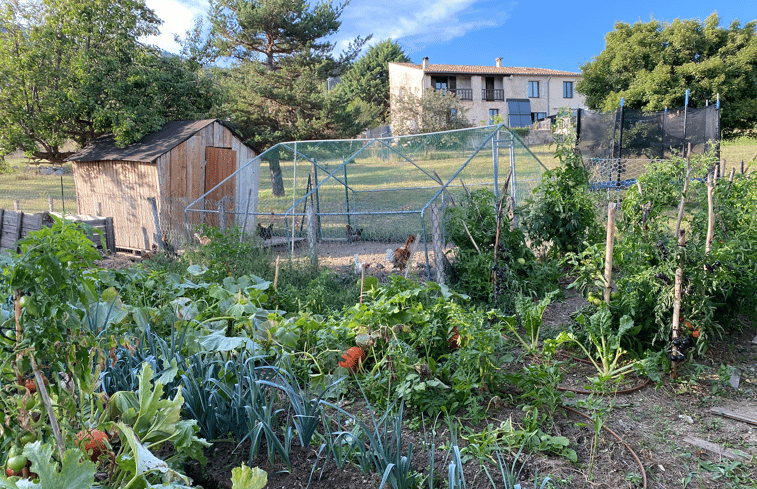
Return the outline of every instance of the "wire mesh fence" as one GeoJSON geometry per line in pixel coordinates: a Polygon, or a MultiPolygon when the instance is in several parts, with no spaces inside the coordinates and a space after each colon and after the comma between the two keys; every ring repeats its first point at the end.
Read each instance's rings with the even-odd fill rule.
{"type": "Polygon", "coordinates": [[[51,169],[47,167],[4,173],[0,173],[0,209],[20,210],[29,213],[38,213],[50,211],[75,213],[77,211],[75,183],[72,173],[63,169],[51,169]]]}
{"type": "MultiPolygon", "coordinates": [[[[268,170],[269,178],[261,178],[249,204],[228,212],[209,208],[202,198],[186,207],[186,223],[207,221],[209,215],[227,213],[225,217],[251,234],[257,233],[265,240],[284,240],[291,245],[308,238],[308,209],[313,208],[315,216],[310,238],[320,243],[366,241],[402,243],[412,234],[425,252],[431,246],[433,234],[431,207],[435,208],[442,220],[445,207],[460,201],[466,191],[486,187],[498,195],[507,177],[511,172],[509,191],[516,203],[523,201],[539,183],[544,167],[539,160],[510,128],[500,125],[418,135],[355,140],[319,141],[302,141],[278,144],[253,160],[249,165],[258,165],[261,176],[268,170]]],[[[438,240],[444,240],[442,228],[438,240]]],[[[234,173],[226,181],[236,178],[234,173]]],[[[427,252],[427,265],[431,265],[427,252]]]]}

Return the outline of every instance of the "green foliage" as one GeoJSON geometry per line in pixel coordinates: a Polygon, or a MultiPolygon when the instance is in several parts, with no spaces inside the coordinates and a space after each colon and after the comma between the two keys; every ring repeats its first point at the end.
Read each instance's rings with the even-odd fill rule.
{"type": "Polygon", "coordinates": [[[427,90],[420,95],[409,92],[397,96],[392,102],[392,133],[396,135],[413,134],[420,134],[430,132],[449,131],[455,129],[461,129],[472,126],[466,115],[468,108],[457,97],[450,93],[432,90],[427,90]]]}
{"type": "Polygon", "coordinates": [[[549,245],[551,254],[561,256],[567,252],[576,250],[580,251],[587,245],[600,240],[601,230],[598,223],[594,204],[589,194],[589,175],[583,164],[583,158],[573,149],[574,135],[558,142],[555,154],[561,164],[553,170],[548,170],[543,173],[541,183],[533,192],[539,197],[527,203],[520,222],[533,245],[549,245]]]}
{"type": "MultiPolygon", "coordinates": [[[[193,54],[200,62],[222,58],[234,60],[232,67],[215,69],[212,74],[224,93],[224,109],[252,147],[260,152],[279,142],[296,140],[331,139],[357,134],[362,128],[357,123],[358,109],[348,107],[349,99],[341,92],[325,90],[327,78],[341,75],[356,57],[367,39],[358,37],[338,59],[333,56],[334,45],[326,39],[338,31],[345,4],[333,4],[330,0],[313,4],[307,0],[246,1],[234,0],[211,0],[208,16],[211,32],[206,40],[201,39],[202,25],[197,26],[185,41],[184,52],[193,54]]],[[[270,166],[273,192],[276,196],[283,195],[283,181],[277,153],[266,159],[270,166]]]]}
{"type": "Polygon", "coordinates": [[[65,371],[58,354],[62,346],[78,342],[85,310],[84,305],[89,303],[88,297],[93,287],[92,277],[85,271],[100,255],[79,225],[65,219],[55,219],[53,226],[33,232],[18,242],[21,254],[14,254],[3,259],[3,269],[0,281],[6,297],[16,291],[27,298],[19,321],[24,332],[23,345],[34,347],[38,360],[51,363],[65,371]]]}
{"type": "Polygon", "coordinates": [[[451,280],[457,290],[468,295],[477,305],[499,307],[506,310],[512,310],[517,294],[541,295],[554,285],[557,271],[548,264],[540,264],[527,244],[522,230],[516,226],[511,228],[509,220],[503,218],[500,226],[499,246],[496,267],[498,294],[494,304],[494,284],[492,278],[495,255],[494,249],[497,229],[497,202],[493,193],[485,188],[474,191],[457,206],[448,208],[445,214],[446,221],[445,228],[450,240],[455,243],[451,280]]]}
{"type": "Polygon", "coordinates": [[[118,145],[125,145],[161,128],[165,122],[178,119],[191,119],[209,113],[215,99],[215,91],[209,79],[197,73],[180,58],[163,56],[157,49],[141,44],[137,39],[157,33],[160,21],[142,0],[34,0],[30,2],[5,2],[0,13],[0,72],[5,88],[0,95],[0,105],[3,121],[0,131],[0,155],[21,149],[31,156],[60,163],[69,154],[62,147],[70,139],[82,146],[102,134],[114,133],[118,145]]]}
{"type": "Polygon", "coordinates": [[[345,92],[351,105],[360,106],[361,119],[365,125],[369,127],[388,122],[389,110],[389,91],[388,62],[411,62],[410,58],[405,54],[401,46],[397,43],[387,39],[371,46],[344,74],[336,90],[345,92]]]}
{"type": "Polygon", "coordinates": [[[25,445],[23,454],[31,463],[31,471],[38,475],[39,482],[20,481],[17,477],[7,478],[4,470],[0,477],[0,487],[8,489],[34,488],[55,489],[67,489],[75,487],[89,487],[93,484],[96,471],[96,467],[94,463],[88,460],[82,460],[84,454],[78,449],[67,449],[60,464],[53,459],[53,447],[39,441],[25,445]]]}
{"type": "Polygon", "coordinates": [[[263,489],[267,483],[267,473],[263,470],[257,467],[251,468],[243,464],[242,466],[233,468],[231,477],[232,489],[263,489]]]}
{"type": "Polygon", "coordinates": [[[512,317],[506,318],[504,322],[509,333],[514,335],[527,353],[531,354],[535,354],[539,351],[540,332],[543,324],[542,317],[546,308],[551,302],[557,291],[553,291],[538,303],[534,303],[532,299],[522,295],[518,295],[515,300],[515,307],[516,315],[512,317]],[[525,335],[522,337],[518,329],[523,328],[525,335]]]}
{"type": "Polygon", "coordinates": [[[655,111],[684,105],[686,89],[690,89],[690,105],[703,107],[707,100],[713,101],[719,93],[722,108],[721,122],[724,135],[739,133],[744,130],[753,131],[757,128],[757,86],[754,81],[757,70],[757,22],[751,21],[742,26],[736,20],[726,28],[720,27],[720,18],[715,12],[703,21],[692,19],[677,19],[671,23],[653,20],[631,24],[617,22],[613,30],[606,35],[605,49],[591,60],[581,66],[582,76],[575,89],[586,96],[586,102],[590,109],[614,111],[623,97],[627,108],[655,111]]]}

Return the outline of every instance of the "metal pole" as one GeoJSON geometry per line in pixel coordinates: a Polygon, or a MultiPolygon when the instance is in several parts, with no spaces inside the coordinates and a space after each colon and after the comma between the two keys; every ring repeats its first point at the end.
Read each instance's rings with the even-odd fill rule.
{"type": "MultiPolygon", "coordinates": [[[[517,183],[516,172],[515,159],[514,142],[514,138],[511,138],[509,147],[510,169],[511,177],[510,185],[512,201],[512,210],[514,211],[517,205],[517,183]]],[[[518,221],[517,214],[514,214],[513,219],[513,224],[518,227],[518,221]]]]}
{"type": "Polygon", "coordinates": [[[346,207],[347,219],[347,224],[351,224],[350,208],[349,195],[349,191],[347,178],[348,178],[347,170],[347,166],[348,165],[344,164],[344,158],[343,161],[344,180],[345,196],[346,207]]]}
{"type": "Polygon", "coordinates": [[[498,179],[499,153],[500,135],[500,131],[498,127],[495,137],[492,141],[493,172],[494,188],[495,200],[499,198],[498,179]]]}
{"type": "Polygon", "coordinates": [[[689,98],[689,89],[687,89],[685,93],[684,117],[683,142],[683,149],[685,152],[685,148],[687,133],[687,110],[689,98]]]}
{"type": "Polygon", "coordinates": [[[61,192],[62,208],[64,214],[65,212],[65,204],[64,193],[63,180],[63,176],[62,174],[60,178],[61,184],[61,192]]]}
{"type": "Polygon", "coordinates": [[[297,141],[295,141],[294,146],[294,158],[293,181],[293,202],[292,206],[293,210],[292,214],[291,247],[291,254],[294,254],[295,240],[295,215],[294,208],[296,204],[296,181],[297,159],[298,154],[297,149],[297,141]]]}

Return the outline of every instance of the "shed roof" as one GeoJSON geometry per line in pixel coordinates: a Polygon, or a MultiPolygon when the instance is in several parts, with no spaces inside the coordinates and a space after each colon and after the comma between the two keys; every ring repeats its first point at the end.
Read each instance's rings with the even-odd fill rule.
{"type": "Polygon", "coordinates": [[[540,68],[493,66],[452,65],[450,64],[430,64],[424,69],[422,64],[406,63],[392,63],[398,65],[421,70],[428,74],[455,74],[478,75],[535,75],[570,76],[580,76],[580,73],[540,68]]]}
{"type": "Polygon", "coordinates": [[[67,161],[87,162],[92,161],[129,161],[151,163],[191,137],[206,126],[214,122],[218,122],[226,127],[244,144],[244,140],[241,136],[229,123],[216,119],[207,119],[194,121],[175,121],[166,123],[161,130],[144,136],[140,141],[131,144],[123,148],[119,148],[115,143],[115,136],[111,134],[101,136],[88,144],[79,152],[69,157],[67,161]]]}

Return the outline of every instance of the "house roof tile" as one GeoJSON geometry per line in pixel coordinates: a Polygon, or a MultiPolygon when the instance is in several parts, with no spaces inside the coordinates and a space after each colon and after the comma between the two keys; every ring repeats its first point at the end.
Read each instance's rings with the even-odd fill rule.
{"type": "Polygon", "coordinates": [[[540,68],[518,67],[477,66],[465,65],[435,64],[429,64],[425,71],[422,64],[406,63],[393,63],[395,64],[421,70],[429,74],[466,74],[475,75],[479,74],[492,75],[543,75],[566,76],[580,76],[580,73],[548,69],[540,68]]]}

